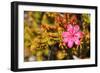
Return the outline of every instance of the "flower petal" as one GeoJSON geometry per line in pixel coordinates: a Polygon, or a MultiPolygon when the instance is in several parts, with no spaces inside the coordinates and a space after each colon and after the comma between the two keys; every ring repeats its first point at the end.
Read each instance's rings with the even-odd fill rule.
{"type": "Polygon", "coordinates": [[[74,43],[75,42],[71,39],[69,39],[68,42],[68,47],[71,48],[73,47],[74,43]]]}
{"type": "Polygon", "coordinates": [[[75,39],[75,41],[74,41],[76,45],[80,45],[80,40],[79,39],[75,39]]]}
{"type": "Polygon", "coordinates": [[[73,33],[73,27],[70,23],[68,26],[67,24],[67,31],[71,33],[73,33]]]}
{"type": "Polygon", "coordinates": [[[79,25],[75,25],[74,28],[74,33],[78,32],[80,29],[79,25]]]}
{"type": "Polygon", "coordinates": [[[74,37],[81,38],[83,37],[83,33],[80,31],[76,33],[75,32],[74,37]]]}
{"type": "Polygon", "coordinates": [[[66,43],[68,42],[68,38],[63,38],[63,42],[66,43]]]}
{"type": "Polygon", "coordinates": [[[63,32],[62,35],[63,38],[66,38],[71,35],[70,34],[69,32],[63,32]]]}

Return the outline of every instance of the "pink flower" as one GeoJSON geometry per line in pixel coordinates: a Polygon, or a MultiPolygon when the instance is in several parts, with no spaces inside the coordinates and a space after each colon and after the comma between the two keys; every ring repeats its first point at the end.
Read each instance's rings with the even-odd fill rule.
{"type": "Polygon", "coordinates": [[[67,44],[68,47],[71,48],[72,48],[75,42],[76,45],[80,45],[80,39],[83,35],[83,32],[80,31],[80,29],[79,25],[73,25],[73,27],[70,23],[68,26],[67,24],[67,31],[62,33],[63,41],[66,45],[67,44]]]}

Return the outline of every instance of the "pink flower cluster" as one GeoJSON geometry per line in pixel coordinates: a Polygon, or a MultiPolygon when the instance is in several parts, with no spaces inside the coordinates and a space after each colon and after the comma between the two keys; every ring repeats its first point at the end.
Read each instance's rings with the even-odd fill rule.
{"type": "Polygon", "coordinates": [[[73,25],[69,24],[69,26],[68,24],[66,28],[67,30],[66,31],[62,33],[63,41],[69,48],[72,48],[75,42],[76,45],[80,45],[80,39],[83,35],[83,32],[80,31],[80,29],[79,25],[73,25]]]}

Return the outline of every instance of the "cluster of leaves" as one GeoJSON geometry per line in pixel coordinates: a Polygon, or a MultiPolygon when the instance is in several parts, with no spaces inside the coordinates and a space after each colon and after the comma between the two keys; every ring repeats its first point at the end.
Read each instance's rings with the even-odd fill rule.
{"type": "Polygon", "coordinates": [[[46,12],[30,11],[25,11],[24,14],[24,55],[25,61],[36,61],[53,60],[62,60],[73,59],[73,55],[77,56],[79,58],[88,58],[90,57],[89,53],[90,55],[90,15],[88,14],[80,14],[64,13],[50,12],[46,12]],[[64,27],[68,24],[80,24],[78,25],[82,28],[81,29],[85,34],[84,38],[83,38],[80,46],[75,46],[74,44],[74,47],[70,49],[63,44],[61,33],[66,30],[65,29],[64,27]]]}

